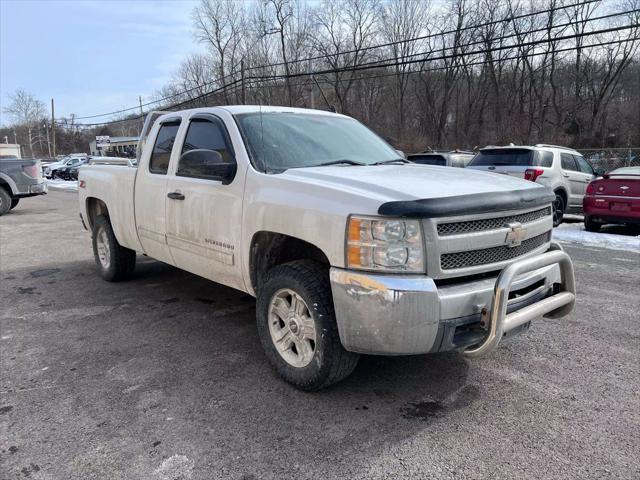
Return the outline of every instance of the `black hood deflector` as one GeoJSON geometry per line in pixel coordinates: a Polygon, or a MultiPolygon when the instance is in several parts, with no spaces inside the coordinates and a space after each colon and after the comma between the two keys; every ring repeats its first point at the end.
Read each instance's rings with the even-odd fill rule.
{"type": "Polygon", "coordinates": [[[552,203],[555,199],[555,195],[551,189],[545,187],[513,191],[480,193],[439,198],[386,202],[379,207],[378,211],[379,215],[416,218],[432,218],[464,215],[523,209],[552,203]]]}

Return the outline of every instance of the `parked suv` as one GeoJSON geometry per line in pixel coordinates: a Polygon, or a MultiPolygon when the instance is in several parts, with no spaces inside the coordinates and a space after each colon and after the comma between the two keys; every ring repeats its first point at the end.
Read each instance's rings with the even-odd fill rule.
{"type": "Polygon", "coordinates": [[[523,178],[550,187],[554,192],[556,197],[553,206],[553,216],[554,226],[559,225],[562,221],[564,213],[582,213],[582,202],[587,186],[597,175],[602,175],[603,171],[596,171],[588,161],[578,152],[569,148],[558,146],[542,144],[538,144],[534,146],[489,146],[480,150],[470,163],[468,168],[498,173],[523,178]]]}
{"type": "Polygon", "coordinates": [[[414,163],[426,165],[445,166],[465,168],[475,155],[471,152],[455,150],[453,151],[427,151],[419,153],[406,155],[408,160],[414,163]]]}

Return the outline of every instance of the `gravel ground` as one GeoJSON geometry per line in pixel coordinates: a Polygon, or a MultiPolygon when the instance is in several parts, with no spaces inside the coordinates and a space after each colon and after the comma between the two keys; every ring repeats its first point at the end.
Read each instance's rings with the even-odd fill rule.
{"type": "Polygon", "coordinates": [[[566,319],[539,321],[527,332],[506,342],[488,358],[470,361],[455,353],[403,358],[364,357],[352,377],[328,390],[312,394],[299,392],[280,381],[267,366],[255,331],[253,298],[142,257],[134,280],[110,285],[95,275],[88,234],[81,230],[73,193],[57,191],[43,197],[24,200],[12,213],[0,218],[0,324],[1,330],[0,479],[278,479],[287,477],[335,479],[452,478],[540,479],[640,477],[640,363],[639,314],[640,254],[633,252],[568,246],[575,263],[579,296],[576,311],[566,319]]]}

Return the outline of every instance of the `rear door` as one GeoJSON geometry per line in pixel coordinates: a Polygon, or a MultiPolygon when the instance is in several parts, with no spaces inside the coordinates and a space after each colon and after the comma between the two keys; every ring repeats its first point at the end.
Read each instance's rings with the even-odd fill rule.
{"type": "Polygon", "coordinates": [[[161,122],[152,133],[153,147],[145,149],[136,177],[134,200],[137,232],[145,253],[151,257],[170,264],[174,264],[166,239],[166,213],[167,175],[171,159],[174,154],[174,147],[181,123],[180,117],[161,122]]]}
{"type": "Polygon", "coordinates": [[[235,152],[224,122],[216,115],[199,113],[190,118],[179,156],[172,164],[172,171],[167,186],[167,241],[176,266],[211,280],[240,289],[244,289],[239,254],[241,233],[243,174],[237,171],[233,180],[224,182],[202,167],[181,165],[179,157],[189,151],[201,149],[218,151],[225,163],[236,163],[235,152]]]}
{"type": "Polygon", "coordinates": [[[582,205],[582,199],[586,190],[585,175],[584,173],[579,170],[578,164],[573,154],[563,152],[561,155],[561,169],[563,177],[565,178],[569,187],[569,206],[576,207],[582,205]]]}

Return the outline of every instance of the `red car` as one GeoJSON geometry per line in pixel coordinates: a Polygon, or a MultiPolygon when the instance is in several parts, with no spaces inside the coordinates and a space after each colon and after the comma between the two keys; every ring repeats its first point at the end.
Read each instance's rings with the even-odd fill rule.
{"type": "Polygon", "coordinates": [[[584,220],[586,231],[598,231],[603,224],[629,224],[640,225],[640,167],[623,167],[604,174],[591,182],[588,186],[583,200],[584,220]]]}

